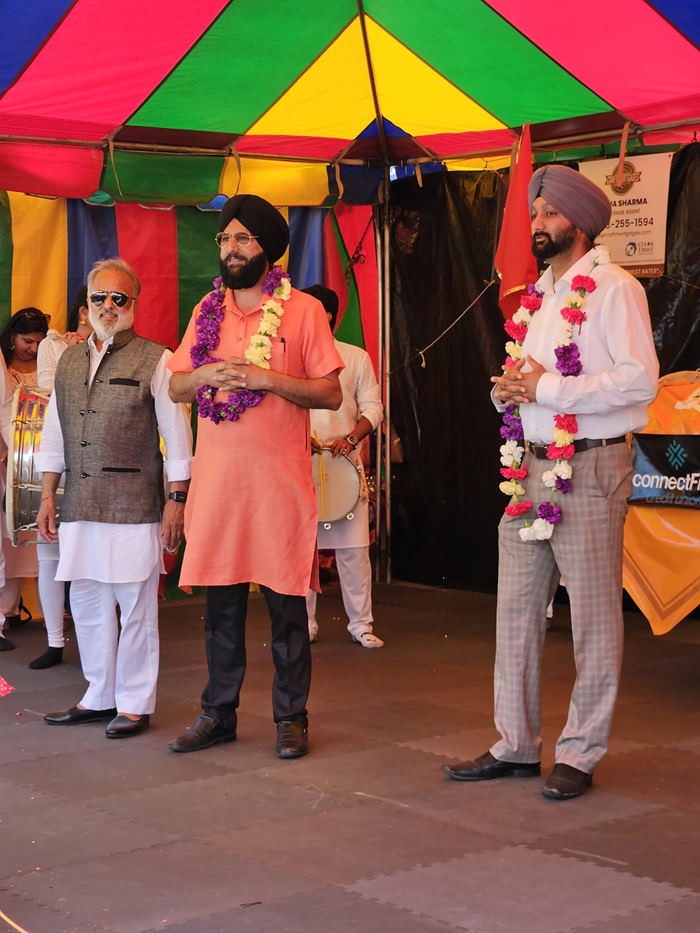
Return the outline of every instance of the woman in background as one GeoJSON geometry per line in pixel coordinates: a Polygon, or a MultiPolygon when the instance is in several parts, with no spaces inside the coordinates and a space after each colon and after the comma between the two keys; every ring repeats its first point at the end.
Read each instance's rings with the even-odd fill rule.
{"type": "MultiPolygon", "coordinates": [[[[7,454],[12,415],[12,404],[15,391],[18,385],[37,387],[37,355],[39,347],[48,330],[48,322],[45,314],[36,308],[28,307],[15,312],[0,334],[0,351],[2,355],[2,371],[0,375],[0,495],[4,497],[7,481],[7,454]]],[[[2,549],[0,581],[3,585],[0,594],[0,636],[7,618],[11,627],[23,624],[19,611],[21,592],[25,577],[36,577],[38,572],[37,557],[33,547],[13,548],[3,515],[2,520],[2,549]]],[[[0,637],[0,652],[11,650],[14,646],[6,637],[0,637]]]]}
{"type": "MultiPolygon", "coordinates": [[[[65,641],[64,631],[65,583],[54,579],[59,557],[59,543],[52,544],[39,539],[37,546],[38,570],[38,589],[48,637],[48,649],[28,665],[32,669],[46,669],[62,662],[65,641]]],[[[53,390],[56,370],[60,358],[67,347],[86,340],[92,330],[88,320],[87,297],[87,287],[83,286],[76,296],[67,314],[67,332],[62,335],[54,329],[49,330],[46,337],[40,344],[37,363],[39,386],[46,390],[53,390]]]]}

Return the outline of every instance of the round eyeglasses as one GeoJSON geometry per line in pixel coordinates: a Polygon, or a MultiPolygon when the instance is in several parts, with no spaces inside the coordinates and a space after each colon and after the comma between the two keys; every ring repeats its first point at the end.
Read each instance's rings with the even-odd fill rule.
{"type": "Polygon", "coordinates": [[[125,293],[118,291],[96,291],[89,295],[89,300],[94,307],[98,308],[103,306],[109,296],[115,307],[121,308],[125,307],[128,302],[133,299],[125,293]]]}
{"type": "Polygon", "coordinates": [[[239,232],[229,233],[221,232],[216,235],[215,240],[220,249],[226,249],[231,239],[235,241],[238,246],[247,247],[251,241],[259,238],[244,232],[239,232]]]}

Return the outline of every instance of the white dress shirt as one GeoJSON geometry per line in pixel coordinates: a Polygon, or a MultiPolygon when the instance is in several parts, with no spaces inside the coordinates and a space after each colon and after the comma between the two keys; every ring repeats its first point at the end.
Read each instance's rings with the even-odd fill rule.
{"type": "MultiPolygon", "coordinates": [[[[552,269],[548,267],[535,286],[544,293],[541,308],[532,316],[523,345],[523,358],[529,355],[547,370],[537,383],[536,402],[519,405],[525,439],[537,443],[549,444],[553,441],[554,415],[568,413],[576,415],[578,427],[577,438],[611,438],[642,429],[648,423],[648,405],[656,397],[659,368],[650,323],[646,294],[637,279],[615,264],[608,263],[593,267],[593,249],[573,265],[555,284],[552,269]],[[579,349],[583,369],[579,376],[563,376],[556,369],[555,347],[559,344],[562,319],[560,312],[572,290],[571,283],[576,275],[589,276],[597,282],[597,288],[586,295],[586,319],[580,327],[574,326],[573,340],[579,349]]],[[[501,412],[506,407],[496,403],[501,412]]]]}

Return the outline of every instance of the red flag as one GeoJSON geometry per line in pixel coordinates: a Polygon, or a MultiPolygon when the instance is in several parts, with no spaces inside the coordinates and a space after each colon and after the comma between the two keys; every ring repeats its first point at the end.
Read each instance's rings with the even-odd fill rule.
{"type": "Polygon", "coordinates": [[[523,127],[522,133],[512,160],[509,184],[500,235],[495,257],[495,267],[501,278],[499,289],[499,304],[505,318],[510,319],[517,309],[528,284],[535,282],[538,277],[537,264],[531,250],[530,216],[527,190],[532,174],[532,153],[529,123],[523,127]]]}

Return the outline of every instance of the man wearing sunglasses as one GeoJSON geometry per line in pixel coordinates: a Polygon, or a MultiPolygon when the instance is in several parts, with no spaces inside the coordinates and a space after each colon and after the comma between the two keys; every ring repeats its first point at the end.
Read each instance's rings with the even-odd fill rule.
{"type": "Polygon", "coordinates": [[[307,703],[311,673],[311,655],[305,601],[309,585],[318,590],[316,538],[317,507],[311,474],[309,408],[339,408],[342,396],[338,375],[342,367],[320,302],[292,288],[280,267],[272,265],[285,253],[289,239],[288,223],[270,203],[251,194],[232,197],[222,208],[217,239],[221,279],[195,310],[187,332],[169,364],[173,372],[170,389],[174,401],[199,401],[199,426],[191,489],[185,516],[186,549],[180,584],[206,586],[205,634],[209,679],[202,695],[203,714],[190,729],[169,744],[173,752],[190,752],[237,739],[237,708],[246,665],[245,622],[250,581],[259,584],[270,612],[275,673],[272,694],[273,717],[277,727],[276,754],[281,758],[297,758],[308,752],[307,703]]]}
{"type": "Polygon", "coordinates": [[[88,691],[76,706],[44,716],[48,724],[70,725],[110,719],[106,732],[109,739],[133,736],[147,728],[155,703],[159,658],[157,590],[163,563],[161,551],[176,549],[183,535],[184,506],[190,477],[191,431],[185,408],[170,401],[168,360],[172,353],[160,345],[136,335],[133,324],[141,284],[132,269],[119,258],[97,262],[88,276],[88,318],[94,330],[86,342],[67,348],[59,362],[36,462],[43,474],[42,499],[36,523],[47,542],[58,541],[55,494],[62,473],[65,469],[65,488],[60,513],[60,557],[55,580],[71,580],[71,607],[88,691]],[[164,496],[162,438],[167,454],[168,490],[164,496]]]}

